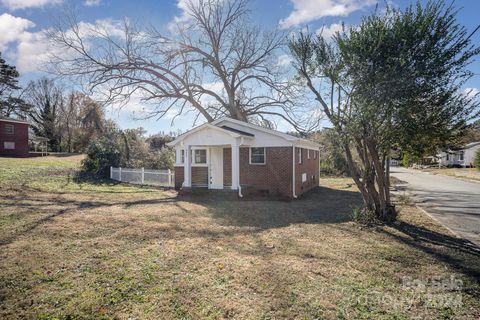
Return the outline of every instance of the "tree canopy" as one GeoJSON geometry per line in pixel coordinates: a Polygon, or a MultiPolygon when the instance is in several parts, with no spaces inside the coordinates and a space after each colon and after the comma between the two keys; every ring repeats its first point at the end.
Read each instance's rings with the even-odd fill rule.
{"type": "Polygon", "coordinates": [[[419,2],[402,10],[388,8],[386,12],[377,12],[363,19],[360,25],[336,34],[331,42],[320,35],[299,33],[289,43],[299,77],[309,89],[341,139],[350,172],[364,198],[367,209],[375,212],[378,218],[387,221],[395,220],[395,211],[390,201],[388,159],[392,147],[396,146],[412,153],[421,153],[434,149],[459,136],[469,120],[478,116],[478,102],[472,97],[461,92],[462,85],[473,75],[467,68],[473,57],[479,53],[479,48],[472,45],[467,30],[457,22],[455,9],[440,2],[429,2],[423,7],[419,2]]]}

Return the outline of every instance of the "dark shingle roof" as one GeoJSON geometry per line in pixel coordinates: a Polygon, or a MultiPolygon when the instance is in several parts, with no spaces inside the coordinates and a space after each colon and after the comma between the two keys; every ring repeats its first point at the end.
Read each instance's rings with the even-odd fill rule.
{"type": "Polygon", "coordinates": [[[221,128],[226,130],[230,131],[243,135],[252,137],[255,135],[244,131],[243,131],[233,128],[226,126],[221,126],[221,128]]]}

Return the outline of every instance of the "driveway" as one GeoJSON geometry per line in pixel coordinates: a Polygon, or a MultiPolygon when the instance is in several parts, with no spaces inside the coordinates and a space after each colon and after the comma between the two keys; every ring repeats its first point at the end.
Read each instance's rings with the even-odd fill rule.
{"type": "Polygon", "coordinates": [[[398,167],[391,168],[391,175],[407,183],[405,187],[414,197],[416,202],[430,214],[439,221],[459,236],[473,242],[480,247],[480,183],[464,181],[449,177],[425,173],[415,170],[398,167]]]}

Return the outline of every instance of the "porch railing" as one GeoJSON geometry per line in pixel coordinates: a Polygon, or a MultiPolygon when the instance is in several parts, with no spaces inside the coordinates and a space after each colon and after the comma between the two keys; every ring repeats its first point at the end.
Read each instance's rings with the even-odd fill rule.
{"type": "Polygon", "coordinates": [[[148,185],[164,187],[173,188],[175,179],[174,178],[174,172],[169,169],[160,170],[156,170],[140,168],[126,168],[118,167],[120,168],[110,167],[110,178],[113,180],[135,184],[148,185]]]}

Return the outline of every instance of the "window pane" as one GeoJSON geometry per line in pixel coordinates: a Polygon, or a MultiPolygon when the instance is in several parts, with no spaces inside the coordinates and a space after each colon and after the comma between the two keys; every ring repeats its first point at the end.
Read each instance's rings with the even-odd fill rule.
{"type": "Polygon", "coordinates": [[[4,142],[4,149],[8,149],[11,150],[15,149],[15,143],[13,142],[4,142]]]}
{"type": "Polygon", "coordinates": [[[195,150],[195,163],[200,164],[205,164],[206,162],[206,150],[202,149],[204,150],[195,150]]]}
{"type": "Polygon", "coordinates": [[[7,134],[13,134],[14,132],[14,125],[10,124],[5,124],[4,132],[7,134]]]}
{"type": "Polygon", "coordinates": [[[180,163],[184,163],[185,157],[185,151],[183,150],[181,150],[181,156],[180,163]]]}
{"type": "Polygon", "coordinates": [[[260,148],[256,147],[258,148],[251,148],[251,157],[250,162],[256,164],[261,164],[265,163],[265,148],[260,148]]]}

